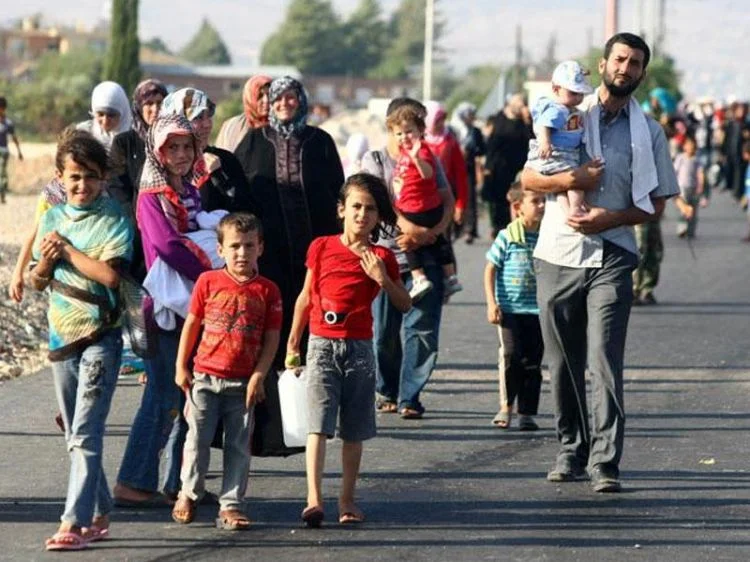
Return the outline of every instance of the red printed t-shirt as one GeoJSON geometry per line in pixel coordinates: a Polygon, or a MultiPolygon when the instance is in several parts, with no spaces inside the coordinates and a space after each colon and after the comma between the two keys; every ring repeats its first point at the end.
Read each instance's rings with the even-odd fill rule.
{"type": "Polygon", "coordinates": [[[431,166],[434,174],[428,179],[422,178],[416,165],[408,154],[402,150],[397,161],[395,176],[401,178],[402,188],[396,199],[396,206],[400,211],[408,213],[416,213],[425,212],[437,208],[443,203],[438,191],[435,177],[436,169],[436,163],[435,158],[430,149],[423,144],[418,151],[418,158],[431,166]]]}
{"type": "Polygon", "coordinates": [[[250,378],[256,365],[263,343],[263,336],[266,331],[280,330],[282,322],[282,304],[280,291],[273,282],[261,276],[242,283],[232,278],[225,269],[203,272],[196,282],[191,299],[190,312],[202,321],[203,331],[195,360],[194,369],[199,372],[223,378],[250,378]]]}
{"type": "MultiPolygon", "coordinates": [[[[308,249],[306,264],[312,275],[310,319],[310,333],[317,336],[338,339],[369,339],[373,338],[371,306],[381,287],[365,273],[360,264],[361,258],[341,243],[339,235],[316,238],[308,249]],[[346,315],[343,322],[331,325],[324,322],[324,313],[327,311],[346,315]]],[[[395,281],[399,279],[399,269],[395,256],[389,249],[379,246],[371,246],[371,250],[384,261],[388,276],[395,281]]]]}

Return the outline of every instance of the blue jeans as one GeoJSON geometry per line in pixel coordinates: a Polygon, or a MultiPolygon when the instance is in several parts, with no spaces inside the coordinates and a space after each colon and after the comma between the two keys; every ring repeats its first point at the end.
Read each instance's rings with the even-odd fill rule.
{"type": "Polygon", "coordinates": [[[121,329],[113,329],[105,334],[100,340],[64,360],[52,362],[52,367],[55,391],[65,428],[65,438],[71,462],[65,508],[61,520],[80,527],[90,527],[94,517],[108,514],[112,508],[112,499],[102,466],[103,442],[106,421],[117,382],[122,350],[121,329]]]}
{"type": "Polygon", "coordinates": [[[187,427],[182,414],[185,400],[184,396],[175,383],[175,365],[180,332],[159,330],[157,350],[154,357],[145,361],[147,380],[140,407],[133,422],[125,452],[117,479],[118,483],[127,487],[150,492],[159,491],[159,466],[161,454],[164,450],[165,464],[164,478],[161,488],[165,493],[174,494],[180,490],[180,482],[179,478],[183,446],[187,427]]]}
{"type": "MultiPolygon", "coordinates": [[[[386,293],[381,292],[373,303],[374,333],[373,341],[375,349],[377,383],[376,390],[383,398],[397,403],[400,409],[406,407],[421,409],[419,394],[428,381],[437,362],[440,320],[442,310],[444,289],[442,268],[436,264],[424,268],[427,277],[433,284],[433,289],[427,293],[405,314],[401,313],[390,302],[386,293]]],[[[411,274],[401,275],[407,290],[412,286],[411,274]]]]}

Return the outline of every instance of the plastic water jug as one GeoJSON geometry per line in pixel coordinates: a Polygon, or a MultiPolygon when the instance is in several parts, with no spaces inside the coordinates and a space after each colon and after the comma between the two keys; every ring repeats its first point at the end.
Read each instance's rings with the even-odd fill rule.
{"type": "Polygon", "coordinates": [[[300,447],[306,445],[308,431],[307,426],[307,382],[306,373],[304,368],[298,377],[293,370],[285,370],[279,375],[278,384],[284,443],[287,447],[300,447]]]}

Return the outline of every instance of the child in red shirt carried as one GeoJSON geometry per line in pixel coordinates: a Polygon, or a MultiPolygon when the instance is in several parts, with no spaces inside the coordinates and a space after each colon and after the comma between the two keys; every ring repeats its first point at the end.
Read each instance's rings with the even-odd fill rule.
{"type": "Polygon", "coordinates": [[[182,488],[172,513],[174,521],[187,524],[193,521],[197,504],[205,492],[205,478],[209,466],[210,446],[219,420],[223,421],[224,433],[223,479],[217,527],[229,530],[246,530],[251,524],[242,510],[250,462],[249,446],[254,405],[265,398],[263,382],[278,348],[282,315],[281,293],[274,283],[258,274],[257,261],[263,250],[261,223],[252,214],[232,213],[222,218],[217,229],[219,254],[227,261],[224,269],[205,272],[200,275],[193,290],[189,313],[182,330],[176,365],[176,384],[186,392],[185,418],[188,424],[181,472],[182,488]],[[191,373],[190,362],[197,343],[198,348],[194,358],[194,367],[191,373]]]}
{"type": "MultiPolygon", "coordinates": [[[[412,105],[404,105],[391,113],[387,118],[386,125],[399,141],[401,152],[397,162],[393,183],[396,210],[407,220],[419,226],[431,228],[439,224],[443,218],[444,210],[435,179],[436,169],[436,160],[429,148],[421,140],[425,130],[425,123],[421,114],[412,105]]],[[[442,266],[445,279],[444,284],[444,299],[463,289],[456,275],[455,256],[450,242],[445,234],[440,234],[433,243],[404,253],[413,278],[413,283],[410,295],[414,303],[433,287],[423,270],[426,255],[431,255],[437,264],[442,266]]]]}
{"type": "Polygon", "coordinates": [[[389,249],[375,245],[383,225],[394,226],[397,218],[391,204],[387,188],[380,178],[363,172],[348,178],[339,197],[338,213],[343,222],[343,234],[316,238],[309,247],[306,264],[308,269],[303,288],[296,302],[293,322],[287,346],[286,367],[293,368],[299,365],[299,347],[303,331],[309,321],[310,335],[306,362],[307,368],[308,434],[306,456],[308,495],[302,518],[308,527],[319,527],[324,517],[322,487],[322,478],[327,438],[333,438],[339,416],[339,430],[342,441],[342,488],[339,498],[339,523],[358,523],[364,520],[363,512],[355,505],[354,494],[362,453],[362,442],[375,436],[375,372],[371,304],[380,291],[384,290],[398,310],[405,312],[411,307],[411,300],[401,281],[395,256],[389,249]]]}

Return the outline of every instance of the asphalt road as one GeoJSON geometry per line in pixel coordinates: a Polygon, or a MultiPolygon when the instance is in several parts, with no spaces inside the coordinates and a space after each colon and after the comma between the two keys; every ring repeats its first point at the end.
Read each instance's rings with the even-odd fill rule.
{"type": "MultiPolygon", "coordinates": [[[[747,560],[750,556],[750,408],[750,355],[747,344],[750,310],[750,245],[738,242],[746,228],[744,216],[722,193],[703,214],[692,257],[686,242],[674,237],[674,208],[663,223],[667,251],[655,307],[633,309],[626,360],[626,405],[628,416],[622,473],[625,488],[621,495],[595,495],[586,482],[556,485],[544,481],[556,452],[547,382],[543,389],[539,433],[497,430],[489,423],[497,408],[496,334],[485,320],[481,276],[487,242],[458,246],[461,276],[467,289],[445,309],[439,366],[423,397],[428,413],[422,421],[404,421],[393,415],[379,416],[379,436],[367,444],[358,498],[369,519],[357,530],[335,524],[340,445],[334,440],[328,449],[327,523],[322,530],[303,530],[298,521],[305,494],[303,457],[253,460],[247,508],[255,524],[250,532],[231,534],[213,528],[214,509],[202,508],[195,523],[185,527],[172,522],[168,510],[116,510],[112,515],[112,539],[66,558],[78,560],[341,560],[572,560],[630,561],[747,560]]],[[[51,560],[60,556],[43,552],[43,539],[54,532],[63,504],[69,465],[63,441],[53,422],[56,406],[49,372],[0,384],[0,560],[51,560]]],[[[105,443],[106,474],[114,480],[141,389],[134,381],[123,381],[116,394],[105,443]]],[[[221,458],[212,458],[210,488],[217,490],[221,458]]]]}

